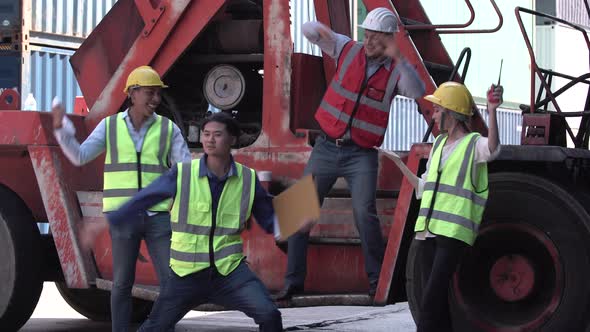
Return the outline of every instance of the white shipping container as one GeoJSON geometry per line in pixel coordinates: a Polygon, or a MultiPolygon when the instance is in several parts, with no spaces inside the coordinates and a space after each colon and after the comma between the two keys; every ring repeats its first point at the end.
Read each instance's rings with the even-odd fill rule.
{"type": "Polygon", "coordinates": [[[74,51],[45,47],[32,46],[30,54],[30,73],[25,86],[28,90],[22,92],[21,98],[25,98],[30,93],[32,93],[37,103],[37,110],[44,111],[51,111],[51,102],[54,96],[58,96],[62,100],[67,112],[69,113],[73,112],[74,102],[76,96],[81,96],[82,94],[71,67],[69,63],[69,60],[74,51]]]}
{"type": "Polygon", "coordinates": [[[117,0],[31,0],[32,14],[31,31],[56,35],[86,38],[98,24],[114,4],[117,0]]]}

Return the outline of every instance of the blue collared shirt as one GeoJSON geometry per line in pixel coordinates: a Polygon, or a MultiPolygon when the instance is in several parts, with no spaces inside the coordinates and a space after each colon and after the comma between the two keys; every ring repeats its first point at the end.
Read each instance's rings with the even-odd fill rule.
{"type": "MultiPolygon", "coordinates": [[[[178,170],[175,164],[168,172],[164,174],[138,193],[129,201],[124,204],[116,211],[110,212],[107,217],[110,223],[116,224],[132,218],[141,213],[148,208],[164,200],[175,196],[177,189],[177,180],[178,170]]],[[[276,220],[274,210],[272,203],[272,198],[268,193],[261,185],[257,178],[255,181],[255,193],[252,210],[252,213],[258,224],[268,233],[275,233],[275,237],[279,236],[275,231],[275,226],[276,220]]],[[[215,223],[219,201],[223,189],[228,178],[232,176],[237,176],[237,169],[232,157],[230,171],[224,176],[219,178],[208,169],[206,163],[207,156],[205,155],[200,160],[199,177],[207,176],[211,192],[212,202],[212,222],[215,223]]],[[[191,197],[191,199],[200,199],[197,197],[191,197]]]]}

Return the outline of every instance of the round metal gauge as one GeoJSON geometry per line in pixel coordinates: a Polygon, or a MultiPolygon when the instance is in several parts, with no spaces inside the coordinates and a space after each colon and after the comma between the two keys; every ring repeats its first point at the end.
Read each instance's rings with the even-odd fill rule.
{"type": "Polygon", "coordinates": [[[237,67],[229,65],[218,65],[211,69],[207,74],[204,81],[203,88],[204,95],[208,103],[222,110],[229,110],[235,107],[243,98],[245,91],[245,81],[244,77],[237,67]]]}

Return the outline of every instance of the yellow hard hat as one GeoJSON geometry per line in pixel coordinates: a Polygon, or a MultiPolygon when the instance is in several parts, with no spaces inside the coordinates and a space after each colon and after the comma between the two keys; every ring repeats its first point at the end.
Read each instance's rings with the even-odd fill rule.
{"type": "Polygon", "coordinates": [[[450,81],[452,82],[445,82],[438,87],[432,95],[428,95],[423,98],[435,104],[457,113],[469,116],[473,116],[473,109],[474,101],[472,96],[468,89],[462,84],[450,81]]]}
{"type": "Polygon", "coordinates": [[[149,66],[141,66],[136,68],[129,74],[124,91],[124,93],[128,93],[130,87],[138,86],[145,87],[157,87],[166,88],[168,87],[162,81],[158,73],[154,69],[149,66]]]}

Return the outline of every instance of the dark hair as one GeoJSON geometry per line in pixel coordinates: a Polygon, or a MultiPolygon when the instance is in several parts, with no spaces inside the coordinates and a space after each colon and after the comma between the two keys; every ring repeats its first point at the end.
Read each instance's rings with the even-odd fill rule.
{"type": "Polygon", "coordinates": [[[205,118],[202,123],[200,128],[202,132],[206,125],[210,122],[216,122],[220,123],[225,124],[226,129],[231,136],[238,137],[240,134],[240,129],[237,121],[229,114],[225,112],[221,111],[221,112],[214,113],[206,117],[205,118]]]}

